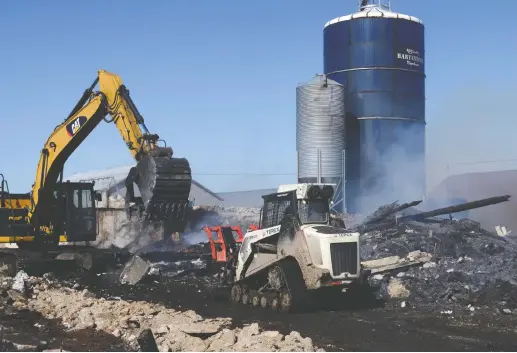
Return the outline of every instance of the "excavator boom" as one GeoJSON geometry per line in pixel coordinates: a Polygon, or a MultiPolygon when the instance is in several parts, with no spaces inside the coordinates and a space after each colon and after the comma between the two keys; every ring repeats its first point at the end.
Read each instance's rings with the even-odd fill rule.
{"type": "Polygon", "coordinates": [[[128,206],[136,204],[144,217],[149,220],[166,222],[169,231],[183,231],[185,226],[191,185],[191,169],[188,161],[183,158],[173,158],[172,148],[165,146],[158,146],[159,138],[158,134],[151,134],[145,125],[144,120],[131,98],[120,77],[104,70],[99,70],[97,78],[85,92],[65,121],[56,128],[48,139],[41,153],[37,169],[36,180],[32,188],[31,199],[31,208],[28,214],[28,218],[36,233],[41,226],[48,226],[55,218],[49,205],[56,200],[56,185],[67,159],[102,120],[114,123],[127,147],[137,163],[131,170],[126,181],[127,192],[126,199],[128,206]],[[133,186],[134,182],[138,187],[140,197],[135,195],[133,186]],[[98,84],[100,91],[93,91],[98,84]]]}

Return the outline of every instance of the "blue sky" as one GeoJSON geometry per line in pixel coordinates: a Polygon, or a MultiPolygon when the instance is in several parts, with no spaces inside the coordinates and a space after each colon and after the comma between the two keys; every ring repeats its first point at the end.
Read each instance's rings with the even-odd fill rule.
{"type": "MultiPolygon", "coordinates": [[[[1,56],[0,111],[2,122],[2,147],[0,151],[0,171],[9,180],[11,191],[28,192],[33,181],[40,150],[53,128],[63,120],[95,77],[97,69],[103,68],[121,75],[150,130],[164,138],[177,154],[190,159],[195,179],[217,192],[269,187],[295,180],[296,165],[295,136],[295,87],[322,71],[322,33],[324,24],[330,19],[356,11],[357,0],[273,0],[239,1],[235,0],[163,1],[34,1],[2,1],[0,7],[1,56]],[[242,174],[288,174],[270,176],[260,175],[250,176],[242,174]],[[237,175],[207,175],[220,173],[237,175]]],[[[462,165],[456,163],[517,159],[517,117],[515,105],[517,97],[517,1],[428,0],[392,0],[392,10],[420,17],[426,26],[426,109],[429,182],[434,184],[447,174],[447,164],[452,172],[497,168],[517,168],[517,162],[462,165]]],[[[132,159],[114,126],[102,122],[67,162],[65,174],[130,164],[132,159]]]]}

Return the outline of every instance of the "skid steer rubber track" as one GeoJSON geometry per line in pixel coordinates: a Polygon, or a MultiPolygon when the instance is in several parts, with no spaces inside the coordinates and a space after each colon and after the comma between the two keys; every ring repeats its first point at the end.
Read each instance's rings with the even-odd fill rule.
{"type": "Polygon", "coordinates": [[[183,231],[186,221],[188,209],[189,197],[192,182],[191,169],[188,160],[184,158],[156,157],[146,155],[137,164],[138,179],[137,184],[145,209],[144,213],[146,220],[155,221],[167,221],[175,231],[183,231]]]}
{"type": "Polygon", "coordinates": [[[232,287],[230,295],[232,301],[238,303],[259,308],[262,310],[268,310],[279,311],[283,313],[292,313],[303,312],[312,309],[312,297],[306,288],[301,271],[296,261],[289,259],[285,259],[274,265],[269,269],[277,271],[279,275],[279,281],[280,287],[276,290],[266,290],[258,291],[255,286],[250,286],[253,281],[244,281],[235,283],[232,287]]]}
{"type": "Polygon", "coordinates": [[[305,286],[302,273],[297,262],[291,259],[287,259],[280,262],[280,268],[283,274],[284,285],[284,289],[280,294],[280,311],[285,313],[290,312],[302,312],[311,308],[311,297],[305,286]]]}

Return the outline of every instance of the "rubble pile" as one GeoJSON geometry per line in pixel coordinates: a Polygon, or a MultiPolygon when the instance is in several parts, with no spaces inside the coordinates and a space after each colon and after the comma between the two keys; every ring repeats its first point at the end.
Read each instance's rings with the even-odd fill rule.
{"type": "MultiPolygon", "coordinates": [[[[38,312],[44,320],[58,320],[66,332],[75,332],[87,330],[101,332],[120,340],[121,344],[111,349],[136,351],[141,349],[138,339],[144,330],[150,329],[160,351],[315,351],[311,338],[303,338],[299,333],[294,331],[287,335],[274,331],[263,331],[257,323],[234,329],[231,318],[203,318],[192,310],[182,311],[143,301],[128,301],[115,298],[111,299],[98,298],[86,289],[81,290],[79,285],[55,280],[50,274],[41,278],[28,276],[23,272],[19,272],[15,278],[2,278],[2,298],[4,305],[9,304],[13,309],[38,312]]],[[[9,342],[10,336],[17,340],[17,335],[12,334],[4,338],[4,346],[15,349],[26,345],[19,342],[9,342]]],[[[39,326],[43,331],[45,324],[36,322],[34,326],[39,326]]],[[[33,346],[32,351],[38,347],[33,346]]]]}
{"type": "MultiPolygon", "coordinates": [[[[433,257],[421,266],[411,267],[401,267],[396,270],[372,276],[373,281],[381,284],[382,291],[390,296],[389,292],[396,288],[397,297],[405,297],[410,301],[428,304],[443,304],[447,303],[464,305],[470,311],[475,311],[477,307],[495,306],[497,311],[517,314],[517,239],[500,237],[481,228],[479,224],[467,219],[462,220],[412,217],[419,214],[415,209],[410,209],[396,217],[393,215],[368,223],[368,219],[379,219],[379,217],[370,217],[359,227],[369,228],[362,236],[361,256],[365,260],[384,258],[390,256],[404,257],[415,250],[429,254],[433,257]]],[[[394,204],[377,212],[386,214],[390,210],[401,206],[394,204]]]]}

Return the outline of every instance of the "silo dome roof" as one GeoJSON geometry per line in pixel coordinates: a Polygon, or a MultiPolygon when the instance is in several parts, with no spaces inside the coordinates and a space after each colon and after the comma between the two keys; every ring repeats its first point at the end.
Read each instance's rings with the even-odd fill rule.
{"type": "Polygon", "coordinates": [[[402,19],[411,21],[423,24],[423,21],[416,17],[398,13],[382,8],[382,7],[375,6],[358,12],[348,15],[335,18],[327,22],[324,27],[340,22],[347,21],[354,19],[361,18],[387,18],[402,19]]]}

